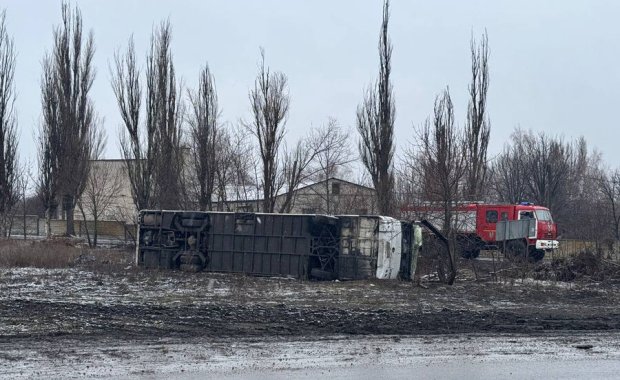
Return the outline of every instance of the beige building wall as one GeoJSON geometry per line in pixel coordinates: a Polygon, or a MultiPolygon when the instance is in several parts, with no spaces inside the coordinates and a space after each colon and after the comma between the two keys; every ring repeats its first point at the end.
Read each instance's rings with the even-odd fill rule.
{"type": "MultiPolygon", "coordinates": [[[[305,186],[295,191],[291,213],[309,213],[341,215],[345,214],[358,215],[371,215],[376,214],[376,206],[374,189],[339,179],[335,178],[330,179],[305,186]]],[[[284,201],[284,196],[280,195],[276,201],[280,203],[284,201]]]]}
{"type": "Polygon", "coordinates": [[[82,205],[86,218],[84,218],[80,209],[77,206],[74,214],[75,220],[92,220],[96,204],[100,220],[117,221],[133,224],[137,216],[131,193],[131,185],[128,177],[124,160],[119,159],[117,160],[96,160],[92,161],[92,165],[88,181],[87,186],[79,201],[82,205]]]}
{"type": "MultiPolygon", "coordinates": [[[[330,179],[304,186],[295,191],[292,201],[291,213],[300,214],[323,214],[342,215],[346,214],[357,215],[376,215],[376,206],[374,189],[335,178],[330,179]]],[[[228,202],[223,206],[223,210],[237,212],[262,212],[262,200],[240,200],[228,202]]],[[[286,194],[280,194],[276,200],[275,210],[279,210],[285,201],[286,194]]]]}

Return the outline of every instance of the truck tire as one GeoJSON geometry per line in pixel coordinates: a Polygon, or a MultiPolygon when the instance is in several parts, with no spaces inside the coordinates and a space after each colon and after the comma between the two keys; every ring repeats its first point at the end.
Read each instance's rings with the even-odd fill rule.
{"type": "Polygon", "coordinates": [[[484,244],[484,242],[477,236],[469,234],[459,234],[456,238],[457,244],[457,248],[460,256],[465,259],[474,259],[478,257],[481,249],[484,244]]]}
{"type": "Polygon", "coordinates": [[[533,262],[537,262],[542,261],[545,255],[545,251],[540,249],[530,249],[529,256],[529,260],[533,262]]]}
{"type": "Polygon", "coordinates": [[[506,243],[504,254],[510,259],[522,260],[526,258],[527,246],[524,241],[520,240],[511,240],[506,243]]]}
{"type": "Polygon", "coordinates": [[[472,250],[466,250],[461,252],[461,257],[465,259],[475,259],[479,257],[480,253],[480,249],[474,249],[472,250]]]}

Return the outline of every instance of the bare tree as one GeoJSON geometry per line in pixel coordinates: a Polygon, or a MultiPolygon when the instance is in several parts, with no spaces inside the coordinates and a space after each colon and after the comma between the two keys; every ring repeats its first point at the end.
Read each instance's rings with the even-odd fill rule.
{"type": "Polygon", "coordinates": [[[329,179],[340,175],[348,169],[349,164],[355,161],[356,157],[354,156],[349,143],[349,134],[340,127],[335,119],[330,118],[326,125],[314,131],[313,136],[314,145],[317,146],[323,145],[322,149],[317,150],[317,154],[313,164],[314,177],[318,180],[324,180],[325,184],[325,190],[323,194],[325,205],[325,212],[329,214],[335,212],[334,198],[332,193],[329,188],[329,179]]]}
{"type": "Polygon", "coordinates": [[[249,94],[252,110],[252,122],[246,124],[246,128],[257,140],[262,166],[262,175],[261,182],[263,193],[263,212],[273,212],[275,208],[275,197],[277,193],[278,168],[280,147],[285,133],[285,127],[290,101],[286,76],[282,73],[278,72],[271,73],[265,65],[265,52],[261,48],[261,61],[258,75],[255,81],[254,89],[249,94]]]}
{"type": "Polygon", "coordinates": [[[560,213],[562,208],[567,205],[569,199],[568,194],[570,183],[571,166],[573,157],[573,153],[571,145],[559,139],[552,138],[542,133],[537,136],[531,134],[526,136],[528,159],[527,174],[528,172],[530,180],[528,181],[529,193],[535,203],[547,206],[555,213],[560,213]]]}
{"type": "Polygon", "coordinates": [[[154,173],[155,195],[159,207],[165,209],[173,209],[178,208],[181,200],[179,196],[183,190],[183,180],[182,176],[184,163],[182,140],[182,128],[183,112],[180,94],[182,89],[177,84],[175,70],[172,60],[171,45],[171,26],[169,21],[165,21],[155,30],[151,39],[150,53],[147,55],[146,76],[146,120],[147,126],[154,126],[156,133],[158,153],[155,161],[156,169],[154,173]]]}
{"type": "Polygon", "coordinates": [[[112,74],[112,85],[121,114],[124,128],[120,138],[122,153],[131,185],[134,203],[138,210],[155,207],[166,208],[177,208],[181,200],[179,196],[182,192],[183,155],[182,136],[182,103],[178,95],[181,91],[177,84],[171,49],[171,28],[169,22],[164,22],[152,32],[150,49],[147,58],[144,89],[140,78],[141,74],[137,66],[134,45],[131,38],[125,55],[117,53],[112,74]],[[145,117],[143,122],[141,118],[143,94],[145,98],[145,117]]]}
{"type": "Polygon", "coordinates": [[[130,38],[125,56],[116,53],[114,59],[115,64],[111,83],[120,111],[125,129],[120,132],[120,145],[132,191],[133,200],[137,210],[147,209],[153,206],[152,187],[157,148],[156,143],[155,125],[146,125],[146,134],[142,129],[140,117],[142,102],[142,86],[140,80],[140,72],[137,66],[133,38],[130,38]]]}
{"type": "Polygon", "coordinates": [[[448,88],[441,95],[436,98],[432,123],[428,119],[419,132],[419,166],[423,175],[424,195],[428,201],[440,201],[446,208],[448,213],[451,204],[461,198],[459,193],[466,168],[466,160],[463,155],[464,143],[463,137],[454,124],[453,105],[448,88]]]}
{"type": "MultiPolygon", "coordinates": [[[[22,216],[22,227],[21,231],[23,234],[24,241],[27,237],[27,227],[28,229],[26,209],[28,199],[26,194],[29,189],[31,181],[32,175],[31,166],[31,162],[27,161],[23,166],[19,178],[18,185],[20,194],[18,204],[21,200],[21,207],[16,203],[13,208],[11,218],[14,218],[21,210],[22,216]]],[[[12,223],[9,223],[9,228],[12,228],[12,223]]],[[[12,234],[10,230],[8,236],[12,234]]],[[[38,224],[38,217],[37,222],[38,224]]]]}
{"type": "Polygon", "coordinates": [[[308,169],[310,164],[316,155],[316,152],[308,148],[306,139],[300,139],[291,151],[285,151],[283,159],[282,171],[280,177],[277,187],[280,188],[284,187],[284,199],[277,212],[286,213],[290,212],[294,204],[294,197],[295,191],[302,182],[309,177],[308,169]]]}
{"type": "Polygon", "coordinates": [[[0,223],[0,236],[6,236],[8,228],[11,211],[19,199],[20,188],[19,190],[20,178],[17,150],[18,143],[17,134],[17,119],[14,105],[16,97],[14,78],[16,57],[13,39],[8,33],[6,26],[6,11],[0,12],[0,223]]]}
{"type": "Polygon", "coordinates": [[[432,123],[428,120],[418,132],[419,136],[419,146],[418,167],[421,172],[419,176],[422,180],[422,191],[426,200],[439,207],[443,214],[443,221],[442,232],[448,239],[447,263],[444,267],[447,272],[439,275],[445,276],[444,281],[451,284],[456,276],[456,255],[457,251],[456,238],[457,215],[454,211],[455,204],[460,201],[462,181],[466,174],[466,159],[464,155],[465,138],[454,125],[454,118],[453,105],[448,89],[435,99],[434,115],[432,123]]]}
{"type": "Polygon", "coordinates": [[[466,141],[466,154],[468,161],[466,190],[466,197],[471,200],[477,200],[485,195],[487,176],[487,152],[490,135],[490,121],[487,114],[487,95],[489,83],[489,74],[488,61],[489,55],[488,38],[486,31],[482,36],[479,46],[473,37],[470,44],[471,56],[471,82],[469,86],[469,101],[465,131],[466,141]]]}
{"type": "Polygon", "coordinates": [[[322,149],[316,149],[318,153],[313,164],[313,171],[315,174],[315,180],[319,181],[340,175],[348,169],[348,165],[355,161],[356,158],[353,153],[349,141],[350,137],[349,133],[341,128],[336,119],[330,117],[326,124],[316,129],[312,129],[310,139],[310,145],[314,147],[322,146],[322,149]]]}
{"type": "Polygon", "coordinates": [[[599,177],[599,186],[600,190],[603,195],[605,202],[612,224],[613,235],[616,241],[620,241],[620,169],[613,169],[615,170],[610,170],[599,177]]]}
{"type": "Polygon", "coordinates": [[[59,139],[55,121],[57,119],[58,105],[53,93],[53,86],[49,84],[50,79],[51,70],[44,69],[44,74],[41,86],[43,91],[42,100],[44,109],[43,114],[43,120],[39,127],[37,154],[39,173],[36,183],[38,197],[45,209],[45,232],[47,237],[51,237],[51,218],[55,215],[58,205],[57,194],[58,196],[58,183],[59,178],[58,171],[58,151],[59,139]]]}
{"type": "Polygon", "coordinates": [[[251,170],[256,167],[249,158],[254,156],[253,148],[251,145],[247,136],[245,127],[230,130],[223,128],[217,136],[216,153],[217,157],[216,174],[217,209],[220,211],[226,210],[231,211],[228,201],[245,201],[256,200],[256,183],[252,179],[251,170]]]}
{"type": "Polygon", "coordinates": [[[613,218],[606,206],[606,196],[599,191],[601,183],[598,179],[603,177],[605,173],[602,169],[600,153],[595,150],[589,150],[585,138],[581,137],[570,142],[571,152],[569,163],[568,179],[562,181],[565,188],[562,192],[565,199],[562,206],[554,208],[554,217],[560,222],[560,231],[567,237],[599,241],[614,239],[613,228],[613,218]]]}
{"type": "Polygon", "coordinates": [[[506,146],[503,153],[497,158],[493,166],[495,181],[494,187],[500,199],[512,202],[517,202],[527,200],[546,206],[556,211],[566,205],[570,197],[569,183],[576,178],[577,162],[575,158],[573,145],[565,142],[558,138],[551,137],[543,133],[536,134],[518,129],[511,135],[511,144],[506,146]]]}
{"type": "Polygon", "coordinates": [[[376,192],[379,212],[384,215],[392,215],[394,206],[394,184],[393,161],[394,150],[393,141],[393,135],[395,115],[395,107],[393,95],[393,87],[390,79],[391,71],[391,65],[392,45],[388,35],[389,9],[389,0],[386,0],[383,7],[383,19],[381,28],[379,44],[380,66],[379,77],[375,85],[368,88],[365,95],[363,103],[357,108],[357,127],[361,139],[359,147],[361,159],[369,173],[376,192]]]}
{"type": "Polygon", "coordinates": [[[213,76],[207,64],[200,72],[198,91],[194,92],[188,91],[192,111],[189,116],[190,134],[193,157],[193,176],[197,184],[197,197],[200,210],[211,210],[217,172],[218,157],[216,145],[218,140],[220,126],[219,119],[220,112],[218,106],[218,100],[213,76]]]}
{"type": "MultiPolygon", "coordinates": [[[[300,180],[295,185],[295,187],[307,180],[311,179],[317,182],[322,181],[324,185],[322,189],[311,187],[317,197],[321,198],[321,204],[317,211],[330,214],[335,212],[340,209],[339,205],[335,204],[335,199],[341,200],[346,196],[340,197],[334,197],[330,188],[330,180],[346,171],[348,167],[355,159],[348,143],[349,137],[347,133],[342,130],[335,119],[330,118],[326,124],[318,128],[312,128],[307,137],[298,145],[298,149],[304,149],[306,161],[305,159],[304,173],[300,176],[300,180]]],[[[291,196],[286,198],[292,198],[293,189],[289,186],[291,196]]],[[[290,207],[294,205],[294,200],[290,202],[290,207]]],[[[304,160],[299,160],[299,162],[304,162],[304,160]]],[[[291,159],[286,161],[290,163],[291,159]]]]}
{"type": "Polygon", "coordinates": [[[424,216],[416,210],[421,206],[428,201],[427,196],[423,191],[425,189],[424,182],[425,174],[419,164],[423,161],[421,152],[417,151],[423,147],[419,141],[422,134],[421,129],[426,128],[426,124],[423,127],[415,129],[415,137],[418,141],[410,144],[406,147],[396,170],[395,193],[395,200],[400,207],[397,211],[397,215],[402,218],[413,218],[420,219],[424,216]]]}
{"type": "MultiPolygon", "coordinates": [[[[41,133],[40,159],[53,161],[42,163],[42,174],[41,183],[47,183],[43,187],[55,187],[44,197],[58,196],[62,197],[62,206],[67,225],[66,230],[67,235],[74,235],[74,211],[77,199],[83,191],[89,170],[89,159],[97,132],[98,124],[90,94],[95,74],[92,64],[94,52],[94,43],[92,31],[85,39],[82,34],[82,18],[80,10],[76,7],[72,12],[68,4],[62,3],[62,24],[54,29],[54,46],[51,54],[45,56],[43,66],[42,92],[43,114],[43,122],[41,133]],[[46,178],[49,174],[54,178],[46,178]]],[[[48,200],[47,205],[54,207],[54,201],[48,200]]]]}
{"type": "Polygon", "coordinates": [[[105,139],[102,134],[98,139],[99,144],[93,151],[92,156],[91,171],[86,183],[84,191],[77,204],[83,218],[89,246],[96,247],[98,243],[99,227],[99,222],[111,209],[114,205],[117,197],[122,188],[122,182],[120,174],[118,170],[107,162],[100,160],[105,143],[105,139]],[[91,237],[91,231],[89,230],[87,220],[93,220],[92,240],[91,237]]]}
{"type": "Polygon", "coordinates": [[[283,200],[279,206],[279,212],[290,212],[295,203],[295,192],[298,187],[309,180],[323,180],[326,187],[324,192],[317,193],[326,202],[326,208],[321,210],[328,213],[332,212],[330,205],[332,199],[329,189],[329,179],[353,160],[347,142],[348,136],[342,132],[335,119],[330,118],[326,126],[318,128],[311,128],[307,136],[299,140],[291,151],[285,151],[280,184],[284,185],[284,193],[283,200]]]}
{"type": "Polygon", "coordinates": [[[610,233],[602,223],[601,215],[607,215],[602,198],[607,198],[599,192],[602,175],[600,154],[595,151],[590,151],[584,138],[579,138],[573,141],[565,141],[561,138],[523,130],[518,128],[511,136],[510,143],[505,146],[503,151],[494,161],[491,168],[493,178],[491,182],[496,197],[501,201],[512,203],[527,201],[546,206],[550,208],[563,236],[584,239],[600,240],[610,233]]]}
{"type": "MultiPolygon", "coordinates": [[[[515,204],[528,199],[528,186],[529,176],[527,172],[527,152],[520,138],[511,138],[513,144],[506,144],[502,152],[495,159],[491,169],[491,185],[495,194],[499,201],[515,204]]],[[[517,130],[512,136],[518,136],[520,130],[517,130]]]]}

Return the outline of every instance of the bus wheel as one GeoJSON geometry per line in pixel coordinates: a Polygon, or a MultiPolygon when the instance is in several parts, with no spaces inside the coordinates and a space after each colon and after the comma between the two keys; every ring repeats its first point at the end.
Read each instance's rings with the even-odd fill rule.
{"type": "Polygon", "coordinates": [[[335,274],[335,273],[317,268],[313,268],[310,274],[312,278],[319,280],[326,280],[330,281],[335,279],[337,278],[335,274]]]}

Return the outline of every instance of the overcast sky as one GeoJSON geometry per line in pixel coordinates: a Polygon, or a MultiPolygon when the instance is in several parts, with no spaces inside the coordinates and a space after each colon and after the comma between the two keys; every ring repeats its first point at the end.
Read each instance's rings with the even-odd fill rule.
{"type": "MultiPolygon", "coordinates": [[[[563,136],[568,140],[584,134],[591,147],[599,148],[609,165],[616,166],[619,160],[620,50],[620,2],[611,0],[553,1],[448,0],[430,1],[393,0],[389,33],[394,45],[392,68],[397,114],[395,130],[399,150],[410,142],[414,125],[419,125],[432,111],[434,98],[446,85],[451,88],[458,125],[463,125],[466,112],[470,62],[469,40],[487,30],[491,52],[490,67],[489,113],[492,123],[490,154],[497,154],[516,126],[563,136]]],[[[133,33],[142,66],[153,26],[168,17],[173,27],[173,51],[176,68],[186,87],[195,87],[200,67],[208,62],[215,76],[224,121],[230,123],[249,118],[248,92],[256,76],[260,46],[266,49],[266,64],[288,75],[291,98],[290,116],[287,126],[289,140],[298,138],[312,125],[322,125],[331,116],[354,132],[355,112],[366,87],[378,74],[377,46],[382,4],[381,0],[341,1],[325,0],[303,1],[286,0],[174,1],[101,0],[73,2],[82,9],[85,28],[93,30],[96,44],[95,63],[97,74],[92,94],[97,112],[104,118],[108,137],[107,158],[118,158],[119,117],[110,83],[109,64],[116,50],[124,47],[133,33]]],[[[18,92],[17,108],[20,128],[22,156],[35,158],[33,138],[40,115],[40,78],[42,57],[52,46],[52,28],[60,22],[60,1],[0,1],[7,12],[8,30],[14,37],[18,53],[16,80],[18,92]]]]}

